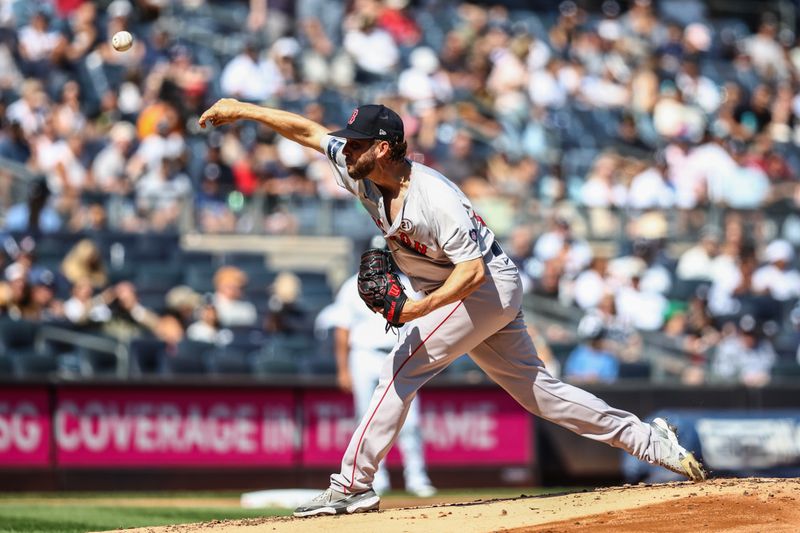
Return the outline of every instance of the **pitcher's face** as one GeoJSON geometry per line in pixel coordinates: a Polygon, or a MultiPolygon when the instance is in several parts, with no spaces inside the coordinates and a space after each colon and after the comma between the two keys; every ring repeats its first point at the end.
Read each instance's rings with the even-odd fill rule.
{"type": "Polygon", "coordinates": [[[356,180],[361,180],[366,178],[375,169],[377,156],[374,148],[377,144],[374,140],[366,139],[348,139],[343,150],[348,173],[350,177],[356,180]]]}

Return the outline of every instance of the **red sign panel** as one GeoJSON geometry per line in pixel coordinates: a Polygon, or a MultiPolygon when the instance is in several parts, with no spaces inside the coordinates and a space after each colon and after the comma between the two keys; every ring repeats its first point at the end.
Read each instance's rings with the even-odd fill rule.
{"type": "MultiPolygon", "coordinates": [[[[532,429],[532,416],[506,393],[497,389],[431,389],[420,392],[421,421],[426,460],[430,466],[489,465],[529,465],[533,456],[532,429]]],[[[355,428],[352,398],[335,391],[309,391],[303,396],[303,446],[301,458],[304,465],[337,467],[355,428]]],[[[390,464],[399,464],[400,456],[395,446],[386,460],[390,464]]]]}
{"type": "Polygon", "coordinates": [[[44,467],[49,465],[49,458],[51,430],[47,391],[43,388],[12,388],[0,392],[0,467],[44,467]]]}
{"type": "Polygon", "coordinates": [[[295,461],[296,434],[293,393],[285,390],[244,391],[217,389],[202,391],[193,390],[157,389],[112,390],[106,389],[70,389],[59,392],[54,420],[58,464],[65,466],[189,466],[196,467],[291,466],[295,461]]]}

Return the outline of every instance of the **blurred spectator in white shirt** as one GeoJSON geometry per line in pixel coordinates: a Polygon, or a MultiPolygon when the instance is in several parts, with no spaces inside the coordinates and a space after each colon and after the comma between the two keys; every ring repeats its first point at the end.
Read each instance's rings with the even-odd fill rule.
{"type": "Polygon", "coordinates": [[[38,11],[33,14],[29,24],[21,28],[18,34],[20,55],[23,61],[23,69],[28,76],[45,77],[53,55],[63,38],[58,32],[50,29],[48,17],[44,11],[38,11]]]}
{"type": "Polygon", "coordinates": [[[671,82],[663,82],[659,98],[653,109],[653,121],[656,131],[665,138],[673,138],[679,136],[685,136],[695,141],[701,138],[706,125],[706,120],[703,112],[697,107],[684,103],[680,93],[671,82]]]}
{"type": "Polygon", "coordinates": [[[9,105],[6,111],[6,116],[9,121],[15,121],[20,124],[23,130],[27,136],[31,136],[39,132],[43,125],[48,112],[49,100],[39,81],[34,79],[26,79],[22,84],[20,91],[20,98],[9,105]]]}
{"type": "Polygon", "coordinates": [[[780,238],[771,242],[764,251],[764,258],[767,264],[757,269],[753,275],[753,291],[757,293],[766,293],[776,300],[783,301],[800,298],[800,272],[790,266],[795,256],[792,245],[787,241],[780,238]]]}
{"type": "Polygon", "coordinates": [[[551,59],[544,68],[535,69],[530,72],[528,80],[528,94],[532,103],[537,106],[549,108],[559,108],[563,107],[567,99],[567,91],[561,84],[558,77],[558,72],[562,63],[557,59],[551,59]]]}
{"type": "Polygon", "coordinates": [[[681,92],[686,103],[694,105],[698,107],[708,114],[714,113],[720,105],[721,99],[720,93],[716,84],[710,79],[700,74],[699,66],[696,61],[689,60],[683,62],[682,67],[676,78],[676,83],[678,88],[681,92]]]}
{"type": "Polygon", "coordinates": [[[668,302],[665,297],[657,292],[641,289],[640,281],[646,270],[647,266],[643,260],[634,257],[635,261],[630,261],[629,283],[619,288],[616,294],[615,302],[618,316],[640,330],[655,331],[659,330],[664,323],[668,302]]]}
{"type": "Polygon", "coordinates": [[[728,144],[736,165],[729,176],[725,180],[725,184],[722,190],[723,201],[729,206],[736,209],[755,209],[762,205],[769,195],[770,189],[769,179],[764,171],[757,166],[747,161],[748,147],[743,143],[733,141],[728,144]]]}
{"type": "Polygon", "coordinates": [[[608,262],[607,257],[597,256],[592,259],[590,267],[582,272],[575,280],[574,287],[574,301],[580,307],[585,310],[589,310],[597,307],[606,293],[611,289],[606,278],[606,273],[608,262]]]}
{"type": "Polygon", "coordinates": [[[542,263],[554,260],[560,260],[563,264],[563,269],[571,279],[588,266],[592,258],[592,251],[587,242],[574,236],[569,221],[563,218],[557,217],[552,222],[551,229],[539,237],[535,244],[533,254],[535,259],[542,263]]]}
{"type": "Polygon", "coordinates": [[[776,39],[778,29],[774,18],[766,16],[760,25],[756,34],[748,37],[742,43],[744,49],[751,58],[756,69],[761,76],[770,79],[785,79],[788,74],[788,70],[785,55],[782,48],[776,39]]]}
{"type": "Polygon", "coordinates": [[[171,226],[177,222],[183,203],[191,198],[192,186],[190,178],[180,170],[178,162],[174,159],[164,158],[160,167],[149,172],[139,180],[136,186],[136,202],[137,208],[146,213],[154,228],[162,230],[171,226]]]}
{"type": "Polygon", "coordinates": [[[283,83],[283,79],[277,66],[273,61],[259,59],[259,47],[256,39],[251,37],[245,43],[243,51],[231,59],[221,72],[220,79],[221,90],[224,95],[252,102],[264,102],[277,93],[283,83]]]}
{"type": "Polygon", "coordinates": [[[668,209],[673,207],[675,203],[675,192],[667,177],[667,165],[663,152],[658,152],[655,157],[655,162],[645,170],[632,178],[627,195],[627,203],[629,207],[636,209],[668,209]]]}
{"type": "Polygon", "coordinates": [[[344,48],[356,63],[357,68],[356,81],[369,82],[385,78],[393,73],[399,60],[399,51],[396,44],[389,33],[376,26],[375,14],[367,13],[361,13],[347,19],[346,24],[350,26],[345,35],[343,44],[344,48]]]}
{"type": "Polygon", "coordinates": [[[213,304],[207,303],[198,308],[197,314],[197,320],[190,325],[187,329],[186,335],[189,340],[216,344],[223,344],[229,335],[226,335],[221,329],[216,310],[213,304]]]}
{"type": "Polygon", "coordinates": [[[770,380],[770,373],[776,359],[776,353],[769,339],[764,336],[761,326],[752,315],[747,314],[741,317],[734,331],[730,332],[720,341],[713,358],[710,369],[710,378],[719,381],[732,381],[755,387],[767,385],[770,380]]]}
{"type": "Polygon", "coordinates": [[[680,256],[676,270],[676,274],[679,279],[688,280],[697,280],[710,281],[712,278],[712,265],[714,258],[718,255],[720,240],[720,232],[715,227],[707,226],[700,231],[700,241],[688,249],[680,256]]]}
{"type": "Polygon", "coordinates": [[[94,290],[91,280],[87,277],[77,279],[72,288],[72,296],[64,303],[64,313],[67,319],[71,322],[78,325],[84,325],[102,323],[106,322],[111,319],[111,311],[108,304],[113,298],[108,290],[94,296],[94,290]]]}
{"type": "Polygon", "coordinates": [[[136,135],[135,127],[129,122],[120,121],[114,124],[109,131],[110,143],[98,153],[92,164],[92,173],[95,184],[102,192],[125,192],[125,170],[128,159],[128,154],[136,135]]]}
{"type": "Polygon", "coordinates": [[[619,169],[618,157],[613,154],[602,154],[595,160],[586,180],[580,190],[581,203],[588,207],[608,208],[624,203],[625,192],[624,187],[617,183],[615,178],[619,169]]]}
{"type": "Polygon", "coordinates": [[[219,322],[223,326],[252,326],[256,324],[257,318],[257,312],[255,306],[250,302],[242,299],[242,292],[248,281],[247,275],[241,270],[233,266],[223,266],[215,273],[214,280],[215,292],[213,296],[213,304],[216,310],[219,322]]]}
{"type": "Polygon", "coordinates": [[[430,47],[418,47],[413,50],[409,57],[410,67],[401,73],[398,80],[398,93],[410,101],[417,112],[434,107],[439,102],[448,102],[452,97],[453,90],[448,77],[440,68],[440,64],[435,52],[430,47]]]}

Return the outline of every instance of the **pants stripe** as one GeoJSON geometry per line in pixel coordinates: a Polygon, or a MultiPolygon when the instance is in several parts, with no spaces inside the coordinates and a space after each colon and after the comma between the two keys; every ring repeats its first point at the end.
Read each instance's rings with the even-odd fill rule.
{"type": "Polygon", "coordinates": [[[367,429],[374,417],[377,411],[391,387],[397,376],[406,364],[425,344],[431,337],[455,312],[463,303],[461,300],[453,309],[428,335],[412,352],[403,362],[394,374],[381,398],[371,414],[359,438],[358,444],[355,449],[355,455],[353,463],[353,468],[350,485],[346,488],[346,492],[350,492],[355,481],[355,475],[357,463],[357,457],[365,434],[367,429]]]}

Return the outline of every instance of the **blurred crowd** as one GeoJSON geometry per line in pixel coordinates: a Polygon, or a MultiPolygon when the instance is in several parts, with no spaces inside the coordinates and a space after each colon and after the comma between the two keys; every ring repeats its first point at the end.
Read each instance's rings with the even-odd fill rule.
{"type": "Polygon", "coordinates": [[[264,256],[251,255],[247,266],[242,268],[229,264],[215,265],[213,255],[197,252],[189,257],[174,256],[169,260],[159,259],[149,264],[136,256],[135,247],[129,247],[132,267],[117,269],[105,259],[101,250],[92,239],[82,238],[69,248],[62,261],[51,268],[37,259],[36,242],[28,236],[18,242],[11,238],[5,240],[0,262],[5,277],[0,283],[0,318],[61,325],[77,331],[100,334],[125,342],[141,336],[149,336],[174,346],[185,340],[224,346],[234,341],[236,335],[257,332],[268,334],[306,335],[312,334],[315,305],[303,298],[303,284],[298,275],[289,271],[273,272],[264,265],[264,256]],[[187,272],[179,272],[166,263],[176,263],[187,272]],[[202,283],[196,279],[201,276],[205,278],[202,283]],[[131,269],[140,270],[131,276],[131,269]]]}
{"type": "MultiPolygon", "coordinates": [[[[766,10],[746,15],[714,12],[701,0],[660,0],[466,3],[446,0],[186,0],[40,1],[0,0],[0,156],[39,177],[19,188],[21,173],[10,166],[0,173],[0,228],[16,236],[72,233],[201,231],[294,234],[302,227],[289,201],[354,203],[335,183],[326,159],[250,122],[204,133],[195,126],[198,115],[217,98],[228,97],[285,108],[337,129],[359,102],[380,101],[396,109],[404,119],[411,157],[439,169],[463,188],[524,269],[528,290],[580,308],[590,318],[578,331],[581,346],[633,365],[641,355],[642,333],[669,336],[688,354],[683,379],[690,384],[717,379],[766,384],[780,362],[796,362],[797,342],[791,308],[800,291],[794,251],[800,242],[800,219],[790,214],[800,202],[797,171],[800,166],[800,41],[793,32],[797,21],[766,10]],[[134,48],[122,54],[109,47],[110,36],[122,28],[134,33],[134,48]]],[[[137,310],[134,285],[87,282],[58,263],[45,271],[68,279],[72,298],[37,307],[37,312],[78,316],[76,298],[99,303],[83,316],[105,316],[110,303],[137,310]]],[[[21,239],[8,254],[3,291],[24,279],[36,301],[47,299],[37,270],[26,263],[21,239]]],[[[217,304],[200,312],[210,324],[223,313],[217,304]]],[[[149,315],[139,314],[145,326],[164,335],[149,315]]],[[[7,295],[0,307],[8,315],[13,307],[7,295]]],[[[185,336],[192,326],[184,319],[179,331],[185,336]]],[[[605,380],[615,366],[603,364],[605,380]]]]}

